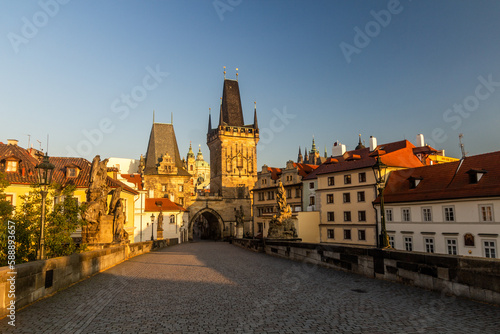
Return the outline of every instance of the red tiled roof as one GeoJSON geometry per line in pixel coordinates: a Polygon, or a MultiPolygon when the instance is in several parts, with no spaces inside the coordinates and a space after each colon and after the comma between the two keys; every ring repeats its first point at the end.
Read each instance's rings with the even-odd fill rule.
{"type": "Polygon", "coordinates": [[[318,165],[304,164],[298,163],[294,163],[294,167],[297,167],[299,175],[303,177],[303,178],[306,177],[306,176],[317,168],[318,168],[318,165]]]}
{"type": "Polygon", "coordinates": [[[160,212],[160,206],[163,212],[168,211],[187,211],[186,209],[179,205],[171,201],[167,198],[149,198],[145,199],[145,212],[160,212]]]}
{"type": "Polygon", "coordinates": [[[371,153],[369,147],[345,152],[344,155],[330,158],[311,173],[305,179],[307,180],[316,179],[318,175],[365,168],[373,166],[376,162],[376,157],[380,155],[382,163],[392,167],[418,167],[423,165],[421,161],[417,158],[413,152],[415,146],[410,142],[406,140],[380,145],[371,153]]]}
{"type": "MultiPolygon", "coordinates": [[[[57,183],[63,186],[72,185],[81,188],[86,188],[89,186],[91,163],[87,160],[83,158],[63,157],[49,157],[49,162],[55,166],[52,178],[52,182],[57,183]],[[66,177],[68,167],[76,167],[80,170],[76,177],[66,177]]],[[[7,181],[12,184],[33,184],[38,183],[35,166],[39,164],[38,160],[29,154],[27,150],[16,145],[0,144],[0,165],[7,157],[14,156],[20,160],[18,168],[18,172],[3,172],[6,176],[7,181]]],[[[121,186],[123,190],[130,192],[134,194],[138,194],[138,192],[121,182],[108,177],[107,181],[107,185],[114,188],[121,186]]]]}
{"type": "MultiPolygon", "coordinates": [[[[422,201],[448,199],[500,196],[500,151],[468,157],[459,161],[391,172],[384,193],[384,202],[389,203],[422,201]],[[485,170],[486,172],[482,177],[478,183],[470,183],[468,172],[472,170],[485,170]],[[419,179],[419,183],[414,189],[410,189],[410,178],[419,179]]],[[[374,202],[378,203],[379,199],[374,202]]]]}
{"type": "Polygon", "coordinates": [[[122,177],[128,181],[126,182],[129,182],[135,184],[135,185],[138,190],[143,190],[142,182],[142,178],[140,174],[121,174],[121,178],[122,177]]]}

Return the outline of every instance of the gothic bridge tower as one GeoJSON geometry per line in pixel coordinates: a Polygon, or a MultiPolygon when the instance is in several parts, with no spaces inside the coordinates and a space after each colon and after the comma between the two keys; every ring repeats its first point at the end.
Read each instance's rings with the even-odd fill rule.
{"type": "Polygon", "coordinates": [[[211,114],[209,117],[207,142],[210,152],[210,193],[198,193],[195,202],[189,208],[189,239],[196,239],[197,231],[201,230],[206,237],[214,239],[226,238],[232,236],[242,237],[247,233],[252,233],[252,198],[250,193],[257,179],[257,152],[256,147],[259,140],[259,131],[257,122],[256,107],[254,107],[254,124],[245,125],[243,117],[238,81],[234,80],[224,79],[222,100],[221,101],[218,127],[212,128],[211,114]]]}
{"type": "Polygon", "coordinates": [[[211,192],[219,194],[226,198],[242,199],[251,197],[249,191],[253,188],[257,178],[257,144],[259,140],[259,132],[257,120],[256,107],[254,111],[254,124],[244,125],[243,114],[240,96],[238,81],[225,79],[223,87],[223,93],[218,127],[211,129],[211,116],[209,116],[209,126],[207,136],[207,144],[210,150],[211,175],[210,186],[211,192]]]}

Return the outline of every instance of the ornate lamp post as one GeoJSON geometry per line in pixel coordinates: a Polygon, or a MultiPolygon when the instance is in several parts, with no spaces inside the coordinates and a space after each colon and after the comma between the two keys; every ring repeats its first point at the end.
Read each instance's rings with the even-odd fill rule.
{"type": "Polygon", "coordinates": [[[379,241],[381,248],[391,248],[389,241],[389,237],[387,233],[386,226],[385,218],[384,197],[384,193],[386,177],[386,170],[388,166],[381,162],[380,156],[377,156],[377,161],[372,167],[377,185],[378,193],[380,197],[381,224],[381,233],[379,237],[379,241]]]}
{"type": "Polygon", "coordinates": [[[42,162],[35,167],[37,170],[38,182],[41,187],[41,195],[42,199],[40,231],[39,246],[37,257],[38,260],[42,260],[45,259],[44,231],[45,225],[45,207],[46,197],[48,193],[48,186],[50,185],[53,173],[55,166],[49,162],[49,158],[47,154],[44,155],[42,162]]]}
{"type": "Polygon", "coordinates": [[[151,220],[152,228],[151,241],[154,241],[154,233],[153,235],[154,229],[154,221],[155,217],[154,213],[150,216],[151,220]]]}

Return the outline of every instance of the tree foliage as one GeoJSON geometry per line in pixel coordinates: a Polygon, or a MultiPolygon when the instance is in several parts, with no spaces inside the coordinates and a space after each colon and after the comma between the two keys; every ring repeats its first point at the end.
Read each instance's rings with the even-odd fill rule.
{"type": "MultiPolygon", "coordinates": [[[[83,205],[78,204],[77,198],[73,197],[75,186],[70,186],[62,187],[58,185],[53,185],[50,190],[46,198],[45,239],[46,258],[68,255],[75,252],[76,246],[70,235],[78,228],[82,226],[83,221],[80,216],[83,211],[83,205]]],[[[16,253],[16,264],[36,260],[37,251],[39,242],[41,218],[41,200],[42,202],[41,190],[39,186],[34,185],[28,194],[20,197],[21,203],[17,208],[11,220],[15,221],[16,253]]],[[[7,248],[7,238],[0,237],[0,246],[2,250],[0,253],[0,266],[6,265],[6,258],[5,251],[7,248]]],[[[6,235],[7,218],[3,220],[6,222],[2,224],[0,235],[6,235]]]]}

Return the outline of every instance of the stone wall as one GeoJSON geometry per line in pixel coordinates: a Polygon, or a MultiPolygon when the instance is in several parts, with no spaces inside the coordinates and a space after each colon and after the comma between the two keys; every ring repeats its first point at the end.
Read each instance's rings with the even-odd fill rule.
{"type": "MultiPolygon", "coordinates": [[[[154,242],[148,241],[146,242],[136,243],[79,253],[68,256],[20,264],[15,267],[15,281],[16,306],[17,310],[39,299],[54,293],[90,276],[109,268],[132,257],[151,251],[154,242]]],[[[7,308],[10,304],[9,291],[11,286],[8,280],[12,275],[8,273],[13,271],[7,267],[0,267],[0,319],[8,314],[7,308]]],[[[154,249],[177,244],[177,239],[155,240],[154,249]]]]}
{"type": "Polygon", "coordinates": [[[325,267],[347,271],[374,278],[389,280],[461,297],[464,297],[484,302],[500,305],[500,259],[490,259],[415,252],[409,252],[398,250],[382,250],[377,248],[292,242],[280,241],[265,241],[253,239],[232,239],[233,244],[252,250],[260,250],[270,255],[316,264],[325,267]]]}

